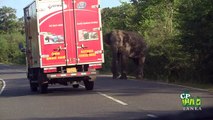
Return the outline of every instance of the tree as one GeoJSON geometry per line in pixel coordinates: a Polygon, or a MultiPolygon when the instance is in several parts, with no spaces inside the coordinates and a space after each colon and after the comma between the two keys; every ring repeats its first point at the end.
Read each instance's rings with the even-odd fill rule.
{"type": "Polygon", "coordinates": [[[18,19],[17,18],[15,14],[16,14],[16,10],[12,8],[4,6],[0,8],[0,37],[0,62],[7,63],[16,63],[23,64],[25,60],[23,53],[19,50],[18,45],[20,42],[23,43],[24,39],[23,33],[24,35],[23,26],[23,20],[22,18],[18,19]],[[20,34],[21,33],[23,34],[20,34]]]}
{"type": "MultiPolygon", "coordinates": [[[[178,28],[180,23],[178,22],[179,18],[177,17],[179,5],[182,3],[178,0],[130,0],[131,4],[125,3],[118,7],[109,9],[109,8],[103,10],[102,14],[104,23],[104,30],[109,29],[121,29],[133,31],[136,31],[143,35],[149,47],[149,51],[147,56],[145,68],[145,76],[147,77],[161,79],[179,79],[188,74],[184,74],[188,65],[187,61],[190,58],[188,54],[182,50],[183,45],[181,44],[179,36],[180,32],[178,28]]],[[[134,71],[134,66],[131,65],[130,71],[134,71]]]]}
{"type": "Polygon", "coordinates": [[[7,51],[8,45],[7,40],[6,42],[6,38],[5,40],[1,35],[0,42],[0,63],[4,62],[8,62],[7,59],[7,54],[5,54],[9,51],[7,51]]]}
{"type": "Polygon", "coordinates": [[[135,16],[136,10],[131,4],[124,2],[123,2],[121,6],[117,7],[109,8],[104,8],[102,11],[102,19],[103,23],[104,31],[105,32],[115,29],[120,29],[132,31],[135,31],[135,27],[136,27],[132,18],[135,16]]]}
{"type": "Polygon", "coordinates": [[[17,26],[16,15],[16,10],[12,8],[4,6],[1,8],[0,9],[0,33],[10,33],[16,30],[17,26]]]}
{"type": "Polygon", "coordinates": [[[17,29],[15,29],[23,35],[25,31],[24,30],[24,17],[20,18],[19,18],[17,22],[17,29]]]}
{"type": "MultiPolygon", "coordinates": [[[[135,31],[136,26],[133,25],[135,25],[133,19],[132,19],[136,12],[134,6],[125,2],[123,2],[121,6],[117,7],[109,8],[105,8],[101,10],[102,14],[103,32],[104,34],[111,31],[112,30],[117,29],[121,29],[131,31],[135,31]]],[[[110,69],[111,62],[109,62],[113,59],[110,57],[105,57],[105,59],[104,70],[106,71],[110,69]]],[[[111,52],[109,48],[104,44],[105,51],[105,55],[107,56],[111,56],[111,52]]]]}
{"type": "Polygon", "coordinates": [[[194,78],[198,79],[201,81],[207,80],[212,82],[213,76],[213,45],[213,14],[213,1],[209,0],[182,0],[182,3],[179,8],[179,16],[180,20],[179,22],[180,26],[179,28],[181,32],[180,37],[180,41],[183,46],[184,49],[183,49],[186,53],[190,54],[190,65],[193,70],[194,71],[190,74],[193,74],[194,78]]]}

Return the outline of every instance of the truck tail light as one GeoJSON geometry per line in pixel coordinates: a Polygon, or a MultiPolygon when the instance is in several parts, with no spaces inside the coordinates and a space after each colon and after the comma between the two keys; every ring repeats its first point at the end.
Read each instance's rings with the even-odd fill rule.
{"type": "Polygon", "coordinates": [[[44,73],[52,73],[57,72],[57,68],[44,68],[44,73]]]}
{"type": "Polygon", "coordinates": [[[102,64],[90,64],[89,67],[89,69],[98,69],[102,68],[102,64]]]}

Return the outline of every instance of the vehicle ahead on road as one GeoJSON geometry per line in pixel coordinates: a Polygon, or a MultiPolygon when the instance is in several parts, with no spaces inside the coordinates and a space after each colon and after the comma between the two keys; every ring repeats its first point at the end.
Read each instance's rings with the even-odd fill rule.
{"type": "Polygon", "coordinates": [[[32,91],[36,91],[38,90],[42,93],[47,92],[48,84],[53,84],[58,83],[64,85],[71,83],[75,89],[79,87],[79,82],[83,81],[87,90],[92,90],[94,85],[94,81],[96,78],[96,70],[102,67],[102,63],[104,62],[103,47],[101,25],[99,0],[83,0],[85,1],[77,0],[36,0],[24,8],[25,29],[26,35],[26,45],[27,67],[27,76],[30,82],[30,86],[32,91]]]}

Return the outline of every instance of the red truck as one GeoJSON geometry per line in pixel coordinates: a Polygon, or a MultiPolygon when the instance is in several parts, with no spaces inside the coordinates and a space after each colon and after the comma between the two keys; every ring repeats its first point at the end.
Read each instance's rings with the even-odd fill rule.
{"type": "Polygon", "coordinates": [[[49,84],[54,84],[58,83],[64,85],[72,84],[74,88],[79,88],[79,83],[83,81],[84,85],[87,90],[93,90],[94,82],[96,78],[96,70],[101,68],[104,61],[104,56],[102,35],[101,16],[100,9],[99,0],[34,0],[33,2],[24,8],[25,29],[26,35],[26,45],[27,67],[27,76],[30,82],[31,91],[38,91],[42,93],[47,92],[49,84]]]}

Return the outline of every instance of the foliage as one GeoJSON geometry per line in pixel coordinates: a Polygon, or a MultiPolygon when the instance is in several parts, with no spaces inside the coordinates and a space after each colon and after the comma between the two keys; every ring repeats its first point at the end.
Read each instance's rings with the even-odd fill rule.
{"type": "MultiPolygon", "coordinates": [[[[213,78],[212,74],[213,64],[213,45],[212,41],[213,25],[213,2],[208,0],[139,0],[130,0],[131,3],[124,3],[120,6],[112,8],[106,8],[102,10],[103,23],[104,29],[104,33],[114,29],[121,29],[139,32],[139,33],[143,35],[149,47],[149,51],[147,57],[145,67],[145,75],[147,78],[151,78],[171,80],[195,80],[209,82],[213,78]]],[[[110,58],[106,57],[107,65],[109,65],[110,58]]],[[[130,72],[135,68],[129,68],[130,72]]],[[[110,52],[107,47],[106,51],[110,52]]],[[[129,65],[133,67],[135,66],[129,65]]]]}
{"type": "Polygon", "coordinates": [[[179,7],[179,15],[178,15],[180,22],[179,20],[181,34],[180,35],[180,42],[183,46],[183,50],[190,55],[190,67],[193,71],[192,73],[194,78],[200,79],[198,80],[200,81],[204,81],[204,80],[212,82],[213,74],[213,33],[213,1],[205,0],[189,0],[185,1],[183,0],[181,5],[179,7]]]}
{"type": "Polygon", "coordinates": [[[5,63],[12,63],[21,64],[25,63],[25,57],[21,51],[19,49],[18,45],[19,43],[23,43],[23,39],[24,39],[23,35],[22,35],[19,33],[15,33],[11,34],[0,34],[1,35],[0,42],[0,62],[5,63]]]}
{"type": "MultiPolygon", "coordinates": [[[[110,8],[106,8],[102,9],[103,30],[104,34],[114,29],[120,29],[137,32],[144,36],[149,48],[145,66],[145,77],[150,78],[172,80],[195,80],[201,82],[213,82],[213,40],[213,0],[130,0],[130,3],[123,2],[121,6],[110,8]]],[[[17,19],[15,9],[3,6],[0,9],[0,62],[12,63],[23,63],[25,60],[24,56],[18,49],[18,43],[23,43],[24,39],[23,22],[23,18],[17,19]]],[[[105,59],[104,70],[110,70],[111,53],[110,49],[105,44],[105,59]]],[[[135,66],[130,63],[129,73],[133,73],[135,66]]]]}
{"type": "Polygon", "coordinates": [[[9,7],[3,6],[4,7],[0,8],[0,33],[11,33],[15,31],[16,31],[18,25],[17,22],[16,17],[15,13],[16,15],[16,10],[9,7]]]}
{"type": "Polygon", "coordinates": [[[23,28],[23,19],[17,19],[16,15],[14,14],[16,13],[15,9],[11,9],[13,8],[2,6],[4,7],[0,8],[0,37],[0,62],[3,63],[9,63],[24,64],[25,62],[25,57],[23,53],[22,54],[18,47],[19,43],[24,43],[23,28]],[[20,34],[21,33],[23,34],[20,34]]]}
{"type": "Polygon", "coordinates": [[[113,29],[122,29],[129,30],[134,29],[132,28],[137,26],[132,26],[135,24],[133,24],[134,22],[132,18],[133,17],[135,16],[136,9],[131,5],[127,3],[123,3],[123,5],[119,7],[107,8],[102,9],[102,15],[103,27],[104,33],[111,31],[113,29]]]}

